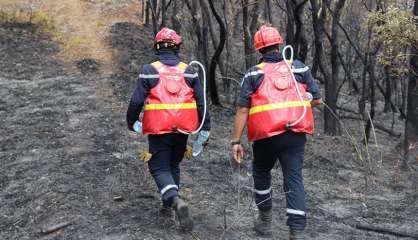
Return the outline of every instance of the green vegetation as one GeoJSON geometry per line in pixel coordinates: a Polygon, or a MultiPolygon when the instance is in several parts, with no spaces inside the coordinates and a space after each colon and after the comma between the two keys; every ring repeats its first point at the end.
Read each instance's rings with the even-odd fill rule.
{"type": "Polygon", "coordinates": [[[391,6],[385,11],[381,11],[373,12],[369,15],[368,20],[369,26],[372,27],[374,44],[381,46],[382,50],[378,57],[378,61],[383,65],[391,68],[392,72],[399,75],[406,74],[409,69],[408,63],[409,61],[409,55],[405,53],[405,49],[409,49],[418,46],[418,33],[416,29],[414,18],[411,12],[402,9],[395,6],[391,6]]]}

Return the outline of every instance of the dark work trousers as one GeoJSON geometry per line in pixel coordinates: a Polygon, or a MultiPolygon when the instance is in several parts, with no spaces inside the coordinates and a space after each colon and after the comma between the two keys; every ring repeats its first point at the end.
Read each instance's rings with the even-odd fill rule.
{"type": "Polygon", "coordinates": [[[272,208],[271,171],[275,164],[277,159],[279,159],[283,173],[284,187],[284,191],[286,198],[287,208],[286,212],[288,217],[287,224],[291,229],[296,229],[301,230],[305,228],[306,224],[305,201],[305,195],[303,181],[302,171],[304,155],[304,149],[306,141],[306,135],[303,133],[296,133],[289,131],[282,134],[256,141],[253,144],[254,161],[253,162],[253,174],[255,191],[255,202],[260,210],[268,210],[272,208]]]}
{"type": "Polygon", "coordinates": [[[163,206],[170,207],[173,203],[174,197],[178,196],[178,192],[180,184],[180,170],[179,165],[183,158],[186,149],[188,136],[183,134],[175,133],[168,133],[170,134],[152,135],[148,135],[149,145],[149,151],[152,155],[152,157],[148,163],[149,170],[156,183],[159,190],[162,195],[163,206]]]}

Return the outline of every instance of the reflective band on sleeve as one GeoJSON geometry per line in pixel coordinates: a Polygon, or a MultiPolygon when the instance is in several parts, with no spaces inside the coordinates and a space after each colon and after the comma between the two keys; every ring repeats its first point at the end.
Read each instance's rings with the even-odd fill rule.
{"type": "Polygon", "coordinates": [[[161,194],[163,194],[169,190],[174,188],[178,190],[178,186],[176,185],[171,184],[166,186],[161,190],[161,194]]]}
{"type": "Polygon", "coordinates": [[[148,79],[149,78],[159,78],[160,77],[159,74],[148,74],[150,75],[146,74],[141,74],[140,73],[139,78],[144,78],[148,79]]]}
{"type": "Polygon", "coordinates": [[[309,70],[309,68],[310,67],[306,66],[303,68],[292,68],[292,71],[295,73],[301,73],[305,72],[309,70]]]}
{"type": "Polygon", "coordinates": [[[249,76],[254,76],[263,74],[265,73],[261,70],[256,70],[258,71],[254,71],[246,73],[244,77],[245,78],[249,76]]]}
{"type": "Polygon", "coordinates": [[[256,106],[250,108],[250,115],[253,114],[260,112],[278,109],[296,107],[301,107],[305,106],[310,107],[310,101],[291,101],[287,102],[284,102],[268,104],[256,106]]]}
{"type": "Polygon", "coordinates": [[[193,78],[199,77],[198,76],[198,74],[196,73],[192,74],[184,74],[184,77],[193,78]]]}
{"type": "Polygon", "coordinates": [[[306,214],[305,212],[300,210],[290,209],[288,208],[286,212],[290,214],[301,215],[305,216],[306,214]]]}
{"type": "Polygon", "coordinates": [[[144,110],[158,110],[177,109],[197,109],[196,101],[192,103],[188,103],[170,104],[146,104],[144,108],[144,110]]]}
{"type": "Polygon", "coordinates": [[[265,190],[260,190],[254,189],[254,192],[257,194],[262,195],[269,194],[271,191],[271,187],[265,190]]]}

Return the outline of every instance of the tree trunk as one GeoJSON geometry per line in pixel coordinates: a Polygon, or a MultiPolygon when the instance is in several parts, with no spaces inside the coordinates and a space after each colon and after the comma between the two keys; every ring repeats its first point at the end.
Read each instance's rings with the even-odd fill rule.
{"type": "Polygon", "coordinates": [[[368,58],[369,60],[368,53],[368,49],[366,52],[365,58],[365,62],[363,67],[362,80],[362,90],[360,99],[358,104],[359,110],[359,112],[363,119],[365,118],[366,101],[367,99],[369,87],[368,89],[367,84],[367,76],[368,58]]]}
{"type": "Polygon", "coordinates": [[[365,132],[366,138],[365,137],[366,142],[369,142],[370,137],[370,133],[372,126],[375,114],[375,107],[376,103],[375,94],[375,85],[376,81],[375,74],[375,62],[371,59],[369,59],[370,64],[368,65],[370,68],[368,72],[369,72],[370,85],[368,89],[370,90],[370,98],[369,96],[370,104],[370,109],[369,114],[368,114],[365,128],[365,132]]]}
{"type": "Polygon", "coordinates": [[[308,44],[305,35],[306,29],[305,31],[303,19],[304,9],[305,4],[309,1],[305,0],[287,0],[286,3],[287,15],[286,38],[286,44],[292,45],[295,53],[295,57],[305,62],[308,52],[308,44]]]}
{"type": "Polygon", "coordinates": [[[157,7],[157,0],[148,0],[148,5],[151,12],[152,17],[152,21],[154,37],[157,34],[158,30],[158,24],[157,7]]]}
{"type": "Polygon", "coordinates": [[[216,67],[219,62],[225,43],[226,39],[226,31],[224,23],[214,7],[213,0],[208,0],[211,10],[217,21],[219,25],[220,38],[218,47],[217,47],[213,56],[211,62],[209,70],[209,86],[212,103],[213,105],[220,106],[219,96],[218,93],[216,81],[216,67]]]}
{"type": "Polygon", "coordinates": [[[251,41],[253,36],[258,29],[259,27],[259,22],[260,8],[260,4],[256,3],[254,3],[254,5],[252,9],[251,8],[251,12],[250,16],[251,20],[249,27],[249,30],[251,41]]]}
{"type": "Polygon", "coordinates": [[[297,42],[298,48],[296,52],[296,54],[297,58],[303,62],[305,62],[308,52],[308,43],[306,37],[306,31],[305,26],[303,21],[304,11],[304,7],[307,1],[305,0],[304,0],[296,6],[295,13],[295,25],[296,23],[295,41],[297,42]]]}
{"type": "Polygon", "coordinates": [[[387,66],[384,67],[385,79],[385,88],[386,86],[384,97],[385,100],[384,109],[383,111],[386,113],[390,111],[391,109],[392,90],[391,72],[389,67],[387,66]]]}
{"type": "Polygon", "coordinates": [[[273,25],[273,21],[271,13],[271,0],[265,0],[265,18],[268,23],[273,25]]]}
{"type": "MultiPolygon", "coordinates": [[[[329,107],[335,112],[337,104],[337,90],[339,79],[339,72],[340,64],[338,58],[339,39],[338,24],[341,14],[343,8],[346,0],[339,0],[336,4],[335,9],[333,13],[331,40],[331,68],[332,70],[331,79],[328,79],[325,83],[325,99],[329,107]]],[[[332,135],[338,135],[338,128],[337,121],[329,110],[324,111],[324,116],[325,122],[324,127],[325,133],[332,135]]]]}
{"type": "MultiPolygon", "coordinates": [[[[231,53],[230,49],[229,40],[230,28],[228,18],[228,10],[229,8],[228,1],[225,1],[224,4],[223,12],[226,29],[227,34],[225,46],[226,53],[225,54],[225,62],[226,62],[224,75],[227,79],[229,76],[229,62],[231,53]]],[[[224,91],[227,97],[227,103],[230,104],[231,102],[231,81],[223,81],[223,83],[224,91]]]]}
{"type": "Polygon", "coordinates": [[[372,31],[371,27],[369,27],[368,30],[366,48],[364,51],[363,65],[362,82],[362,91],[361,96],[359,102],[359,112],[361,116],[362,116],[364,120],[366,117],[365,111],[366,107],[366,103],[368,96],[369,91],[369,87],[367,85],[367,74],[369,62],[370,58],[369,59],[371,45],[372,31]]]}
{"type": "Polygon", "coordinates": [[[246,69],[248,69],[254,65],[254,63],[250,60],[252,60],[251,55],[253,54],[251,42],[251,37],[249,29],[248,20],[249,20],[248,13],[248,0],[242,0],[241,3],[242,3],[243,15],[243,20],[242,18],[243,23],[244,47],[245,61],[246,69]]]}
{"type": "Polygon", "coordinates": [[[320,67],[320,61],[322,61],[323,55],[323,46],[324,34],[322,30],[323,28],[326,15],[326,10],[320,8],[319,3],[320,0],[310,0],[311,6],[312,16],[312,20],[314,35],[314,43],[315,51],[314,55],[312,71],[311,70],[312,74],[316,79],[318,70],[320,67]]]}
{"type": "MultiPolygon", "coordinates": [[[[209,31],[212,26],[210,25],[212,25],[211,20],[210,22],[206,22],[202,22],[201,27],[201,47],[203,62],[205,66],[206,69],[209,69],[209,31]]],[[[202,20],[205,19],[205,21],[207,21],[207,19],[210,19],[210,15],[209,11],[205,2],[205,0],[200,0],[200,8],[201,12],[202,20]]]]}
{"type": "Polygon", "coordinates": [[[257,54],[253,44],[253,37],[259,27],[259,26],[260,4],[257,3],[256,2],[251,10],[250,19],[251,17],[251,22],[250,22],[248,34],[249,34],[249,43],[250,51],[248,56],[247,54],[247,57],[252,66],[256,64],[257,64],[257,54]]]}
{"type": "Polygon", "coordinates": [[[150,12],[150,8],[148,0],[144,0],[145,2],[145,15],[144,24],[145,26],[149,26],[150,20],[150,16],[149,18],[150,12]]]}
{"type": "MultiPolygon", "coordinates": [[[[412,50],[412,54],[410,60],[410,70],[408,90],[407,107],[407,115],[405,129],[405,153],[404,164],[405,166],[409,164],[418,163],[418,75],[417,77],[418,69],[418,52],[415,46],[412,50]]],[[[418,30],[418,0],[415,0],[415,5],[413,11],[415,18],[415,22],[418,30]]]]}
{"type": "Polygon", "coordinates": [[[181,23],[178,18],[177,13],[179,9],[178,1],[173,1],[173,11],[171,17],[171,21],[173,30],[175,30],[180,36],[181,34],[181,23]]]}
{"type": "Polygon", "coordinates": [[[294,20],[295,13],[294,15],[295,7],[294,5],[297,4],[293,1],[287,0],[286,3],[287,16],[286,35],[286,39],[285,37],[286,44],[288,44],[292,45],[296,53],[297,51],[297,47],[298,47],[295,43],[294,38],[295,36],[294,29],[295,25],[294,20]]]}
{"type": "Polygon", "coordinates": [[[145,11],[145,0],[140,0],[141,4],[141,18],[144,23],[145,11]]]}
{"type": "Polygon", "coordinates": [[[161,29],[166,26],[166,0],[161,0],[160,9],[161,7],[161,20],[160,29],[161,29]]]}

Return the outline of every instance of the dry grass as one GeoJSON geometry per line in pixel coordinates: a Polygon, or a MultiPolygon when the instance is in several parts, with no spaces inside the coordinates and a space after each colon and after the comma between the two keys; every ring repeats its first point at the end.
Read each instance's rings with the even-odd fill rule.
{"type": "Polygon", "coordinates": [[[46,0],[42,1],[38,0],[2,0],[0,3],[0,22],[21,22],[19,23],[31,22],[40,26],[41,32],[50,36],[61,45],[61,50],[57,56],[62,61],[69,71],[74,70],[74,62],[81,59],[88,58],[94,59],[101,63],[103,74],[112,73],[114,69],[113,59],[116,52],[108,46],[105,40],[109,27],[118,22],[138,22],[138,14],[140,10],[140,5],[137,1],[131,0],[118,1],[104,0],[46,0]]]}

